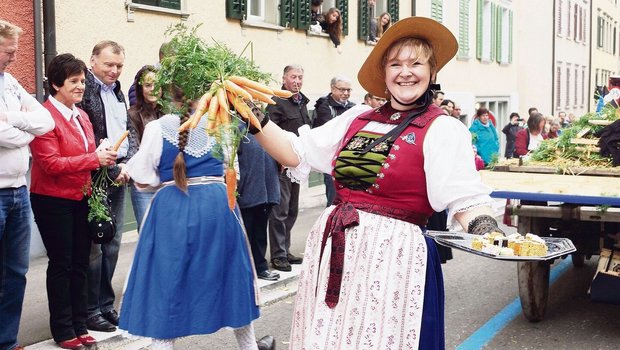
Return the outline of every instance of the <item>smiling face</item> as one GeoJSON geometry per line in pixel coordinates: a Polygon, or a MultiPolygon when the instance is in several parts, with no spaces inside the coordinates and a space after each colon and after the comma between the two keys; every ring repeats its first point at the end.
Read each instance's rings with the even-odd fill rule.
{"type": "Polygon", "coordinates": [[[387,25],[390,21],[390,17],[389,14],[384,14],[380,19],[380,24],[383,26],[387,25]]]}
{"type": "Polygon", "coordinates": [[[93,55],[90,62],[91,64],[93,74],[106,85],[111,85],[117,81],[122,72],[125,57],[123,53],[114,53],[112,46],[107,46],[101,50],[101,52],[97,55],[93,55]]]}
{"type": "Polygon", "coordinates": [[[429,86],[431,79],[431,66],[427,57],[421,57],[416,51],[412,45],[406,45],[391,48],[386,56],[385,68],[385,83],[390,95],[394,97],[391,100],[392,107],[398,110],[405,110],[410,109],[409,105],[414,102],[423,95],[429,86]]]}
{"type": "Polygon", "coordinates": [[[331,24],[332,23],[334,23],[338,21],[340,14],[338,12],[334,11],[335,12],[330,13],[327,18],[327,22],[331,24]]]}
{"type": "Polygon", "coordinates": [[[148,72],[144,75],[143,75],[141,83],[143,96],[145,103],[153,104],[157,102],[158,94],[154,94],[155,80],[155,72],[148,72]]]}
{"type": "Polygon", "coordinates": [[[66,78],[62,86],[53,85],[54,89],[56,89],[56,93],[54,96],[54,98],[69,108],[72,108],[74,104],[78,103],[82,101],[85,85],[85,75],[83,71],[79,73],[66,78]]]}

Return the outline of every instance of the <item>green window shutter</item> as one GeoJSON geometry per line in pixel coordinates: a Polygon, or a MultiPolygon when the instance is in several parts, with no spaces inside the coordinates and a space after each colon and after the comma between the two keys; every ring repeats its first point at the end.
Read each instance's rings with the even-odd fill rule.
{"type": "Polygon", "coordinates": [[[442,4],[443,0],[432,0],[431,5],[431,18],[441,23],[443,21],[442,4]]]}
{"type": "MultiPolygon", "coordinates": [[[[311,0],[298,0],[296,4],[297,4],[296,13],[296,28],[304,30],[308,29],[311,23],[311,10],[310,12],[311,0]]],[[[290,1],[294,4],[296,1],[290,1]]],[[[284,0],[281,1],[284,2],[284,0]]]]}
{"type": "Polygon", "coordinates": [[[496,10],[496,61],[501,64],[502,58],[502,48],[503,14],[503,8],[501,7],[497,7],[496,10]]]}
{"type": "Polygon", "coordinates": [[[367,0],[358,0],[358,40],[366,41],[370,34],[369,31],[370,22],[369,15],[369,8],[367,0]]]}
{"type": "Polygon", "coordinates": [[[244,19],[246,15],[247,9],[247,0],[226,0],[226,17],[229,18],[240,19],[244,19]]]}
{"type": "Polygon", "coordinates": [[[296,27],[295,5],[293,0],[281,0],[279,5],[280,13],[280,25],[284,27],[296,27]]]}
{"type": "Polygon", "coordinates": [[[508,63],[512,63],[513,49],[513,13],[511,9],[509,12],[509,38],[508,59],[508,63]]]}
{"type": "Polygon", "coordinates": [[[458,34],[459,47],[458,56],[463,57],[467,57],[469,54],[469,0],[460,0],[459,5],[459,36],[458,34]]]}
{"type": "Polygon", "coordinates": [[[349,13],[348,8],[349,8],[348,4],[348,0],[338,0],[337,3],[336,7],[340,10],[342,16],[343,28],[343,35],[348,35],[348,23],[349,13]]]}
{"type": "Polygon", "coordinates": [[[482,59],[483,45],[483,20],[484,4],[484,0],[477,0],[476,29],[476,58],[480,60],[482,59]]]}
{"type": "Polygon", "coordinates": [[[399,18],[399,0],[388,0],[387,8],[387,12],[389,12],[391,16],[392,23],[398,22],[399,18]]]}
{"type": "Polygon", "coordinates": [[[490,15],[491,23],[489,27],[489,28],[491,32],[490,39],[490,52],[489,59],[492,60],[495,58],[496,48],[496,33],[497,35],[496,25],[497,21],[496,20],[496,5],[493,3],[491,3],[491,17],[490,15]]]}
{"type": "Polygon", "coordinates": [[[182,9],[181,8],[181,0],[132,0],[133,3],[135,3],[147,5],[160,7],[178,10],[182,9]]]}

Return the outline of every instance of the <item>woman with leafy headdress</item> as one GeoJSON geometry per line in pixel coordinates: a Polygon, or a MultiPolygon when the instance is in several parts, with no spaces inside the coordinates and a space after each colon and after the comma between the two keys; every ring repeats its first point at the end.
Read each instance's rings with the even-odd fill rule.
{"type": "Polygon", "coordinates": [[[256,342],[252,321],[259,317],[255,275],[238,209],[230,210],[223,176],[226,164],[234,162],[228,151],[236,139],[232,128],[222,131],[217,137],[205,132],[206,117],[195,129],[179,131],[179,126],[189,118],[191,102],[215,80],[196,79],[196,75],[207,74],[213,65],[198,64],[186,71],[187,59],[196,62],[209,58],[212,53],[195,34],[181,31],[171,42],[174,54],[164,60],[157,76],[157,86],[162,88],[164,106],[172,112],[145,125],[140,149],[128,164],[128,171],[138,187],[159,187],[145,215],[121,311],[119,327],[131,334],[153,338],[153,349],[172,349],[176,338],[193,335],[214,333],[223,327],[232,327],[240,349],[273,349],[273,337],[268,336],[256,342]]]}

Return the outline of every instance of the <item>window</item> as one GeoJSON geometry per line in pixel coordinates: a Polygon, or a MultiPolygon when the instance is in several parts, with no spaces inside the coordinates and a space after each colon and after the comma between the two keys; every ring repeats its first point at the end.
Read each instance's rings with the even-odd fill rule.
{"type": "Polygon", "coordinates": [[[476,38],[476,57],[482,61],[496,61],[500,63],[511,63],[512,59],[513,33],[513,12],[488,0],[478,0],[476,38]]]}
{"type": "Polygon", "coordinates": [[[585,72],[585,68],[586,67],[582,66],[581,75],[582,84],[581,95],[581,106],[583,107],[585,104],[585,95],[586,89],[585,72]]]}
{"type": "Polygon", "coordinates": [[[558,66],[556,69],[556,94],[555,99],[556,109],[561,109],[561,67],[558,66]]]}
{"type": "Polygon", "coordinates": [[[165,8],[176,10],[181,10],[181,0],[132,0],[131,2],[138,4],[148,5],[153,6],[165,8]]]}
{"type": "Polygon", "coordinates": [[[374,17],[375,18],[385,12],[389,12],[393,24],[399,19],[399,0],[377,0],[374,9],[368,6],[368,0],[358,0],[358,39],[365,41],[369,40],[370,34],[370,18],[374,17]]]}
{"type": "Polygon", "coordinates": [[[464,58],[469,57],[469,8],[470,0],[459,0],[459,30],[458,37],[459,47],[458,56],[464,58]]]}
{"type": "Polygon", "coordinates": [[[566,98],[566,103],[565,105],[567,109],[570,108],[570,68],[567,67],[566,70],[566,94],[565,92],[566,98]]]}

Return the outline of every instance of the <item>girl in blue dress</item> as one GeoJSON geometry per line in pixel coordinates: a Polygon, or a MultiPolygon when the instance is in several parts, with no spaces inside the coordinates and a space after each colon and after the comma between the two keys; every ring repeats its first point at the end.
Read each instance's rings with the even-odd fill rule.
{"type": "Polygon", "coordinates": [[[254,271],[238,209],[231,211],[227,204],[226,190],[223,178],[224,168],[223,159],[213,156],[217,141],[206,133],[204,123],[191,131],[178,132],[179,125],[188,118],[187,112],[183,117],[171,113],[146,125],[139,152],[128,163],[129,173],[139,188],[159,187],[146,213],[123,301],[119,327],[134,335],[154,338],[154,348],[172,349],[175,338],[193,335],[214,333],[223,327],[233,327],[240,349],[258,349],[251,321],[259,317],[254,271]]]}

